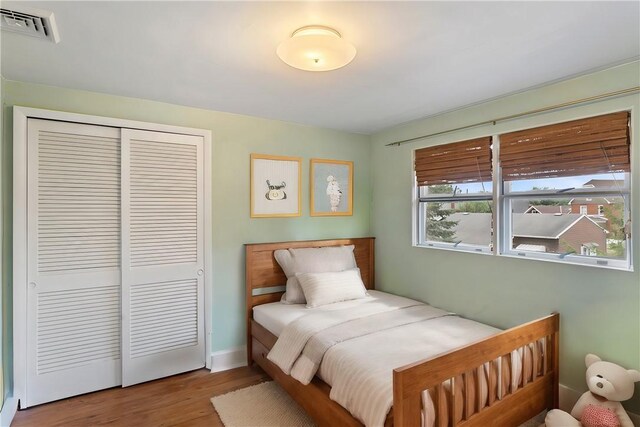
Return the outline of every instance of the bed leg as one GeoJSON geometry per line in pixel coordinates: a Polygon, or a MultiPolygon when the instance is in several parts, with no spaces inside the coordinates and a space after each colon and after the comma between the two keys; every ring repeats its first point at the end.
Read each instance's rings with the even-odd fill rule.
{"type": "Polygon", "coordinates": [[[420,427],[422,423],[421,417],[422,409],[422,401],[420,393],[408,394],[405,391],[405,379],[409,379],[402,373],[394,370],[393,377],[393,417],[393,426],[412,427],[420,427]]]}
{"type": "Polygon", "coordinates": [[[246,347],[247,355],[247,367],[251,367],[254,361],[253,359],[252,352],[253,347],[252,342],[253,338],[251,326],[251,318],[249,318],[247,324],[246,347]]]}

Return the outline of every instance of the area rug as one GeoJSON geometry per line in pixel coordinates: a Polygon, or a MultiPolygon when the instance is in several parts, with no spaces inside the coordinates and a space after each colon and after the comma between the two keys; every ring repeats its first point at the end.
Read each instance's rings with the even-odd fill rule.
{"type": "MultiPolygon", "coordinates": [[[[210,399],[225,427],[311,427],[315,426],[312,420],[296,402],[278,385],[273,380],[241,389],[222,395],[210,399]]],[[[538,416],[519,427],[538,427],[544,420],[542,416],[538,416]]]]}
{"type": "Polygon", "coordinates": [[[221,420],[226,427],[311,427],[315,426],[312,420],[296,402],[274,381],[263,382],[263,383],[238,390],[222,395],[210,399],[221,420]]]}

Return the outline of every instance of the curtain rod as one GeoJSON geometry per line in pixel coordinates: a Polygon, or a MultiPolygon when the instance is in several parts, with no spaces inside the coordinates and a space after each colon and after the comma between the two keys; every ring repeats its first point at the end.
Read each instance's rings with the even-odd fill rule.
{"type": "Polygon", "coordinates": [[[480,126],[489,124],[494,125],[500,122],[537,114],[544,112],[561,109],[572,106],[609,98],[615,97],[631,93],[640,92],[640,86],[636,86],[631,88],[580,99],[563,103],[545,107],[516,114],[502,117],[473,124],[433,133],[393,142],[386,144],[386,146],[400,146],[404,144],[431,137],[480,126]]]}

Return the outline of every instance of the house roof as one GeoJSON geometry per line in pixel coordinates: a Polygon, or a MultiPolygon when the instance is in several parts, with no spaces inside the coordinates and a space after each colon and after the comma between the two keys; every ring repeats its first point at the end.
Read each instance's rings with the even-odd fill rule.
{"type": "Polygon", "coordinates": [[[511,201],[511,208],[513,213],[525,213],[531,205],[530,204],[528,200],[520,199],[515,199],[511,201]]]}
{"type": "Polygon", "coordinates": [[[570,200],[568,204],[593,204],[604,205],[611,204],[611,201],[603,197],[577,197],[570,200]]]}
{"type": "MultiPolygon", "coordinates": [[[[616,180],[600,179],[593,179],[583,184],[583,187],[587,187],[587,188],[591,187],[596,188],[611,188],[611,187],[615,188],[616,186],[616,180]]],[[[625,183],[618,180],[618,185],[622,185],[625,183]]]]}
{"type": "Polygon", "coordinates": [[[588,218],[595,222],[597,224],[601,227],[606,226],[606,225],[608,222],[609,221],[607,217],[603,216],[593,215],[588,215],[588,218]]]}
{"type": "Polygon", "coordinates": [[[548,214],[563,213],[565,214],[570,213],[571,207],[566,205],[531,205],[525,213],[535,213],[548,214]]]}
{"type": "Polygon", "coordinates": [[[491,225],[492,214],[488,213],[471,213],[467,214],[463,213],[455,213],[449,216],[448,220],[457,221],[458,223],[455,229],[455,235],[454,240],[468,244],[481,245],[489,245],[491,242],[491,236],[489,232],[491,225]]]}
{"type": "MultiPolygon", "coordinates": [[[[587,217],[579,214],[565,214],[561,215],[547,214],[513,214],[513,235],[517,237],[528,237],[548,239],[556,239],[575,223],[582,218],[589,220],[595,224],[598,228],[603,229],[587,217]]],[[[448,220],[457,221],[454,240],[469,244],[484,245],[490,244],[490,236],[488,232],[491,226],[491,213],[454,213],[448,217],[448,220]]]]}
{"type": "Polygon", "coordinates": [[[513,235],[521,237],[532,237],[552,239],[556,239],[568,228],[580,219],[584,215],[576,214],[553,215],[549,214],[532,215],[530,214],[514,214],[512,219],[513,225],[513,235]]]}

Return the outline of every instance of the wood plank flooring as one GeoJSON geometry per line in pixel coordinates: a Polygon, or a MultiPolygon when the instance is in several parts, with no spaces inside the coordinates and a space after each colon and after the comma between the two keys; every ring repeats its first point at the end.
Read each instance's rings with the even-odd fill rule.
{"type": "Polygon", "coordinates": [[[153,427],[157,426],[222,427],[223,425],[210,402],[211,397],[268,380],[270,378],[258,367],[245,367],[213,374],[203,369],[126,388],[114,388],[58,401],[19,411],[15,417],[11,427],[50,427],[58,426],[73,427],[102,426],[153,427]]]}

